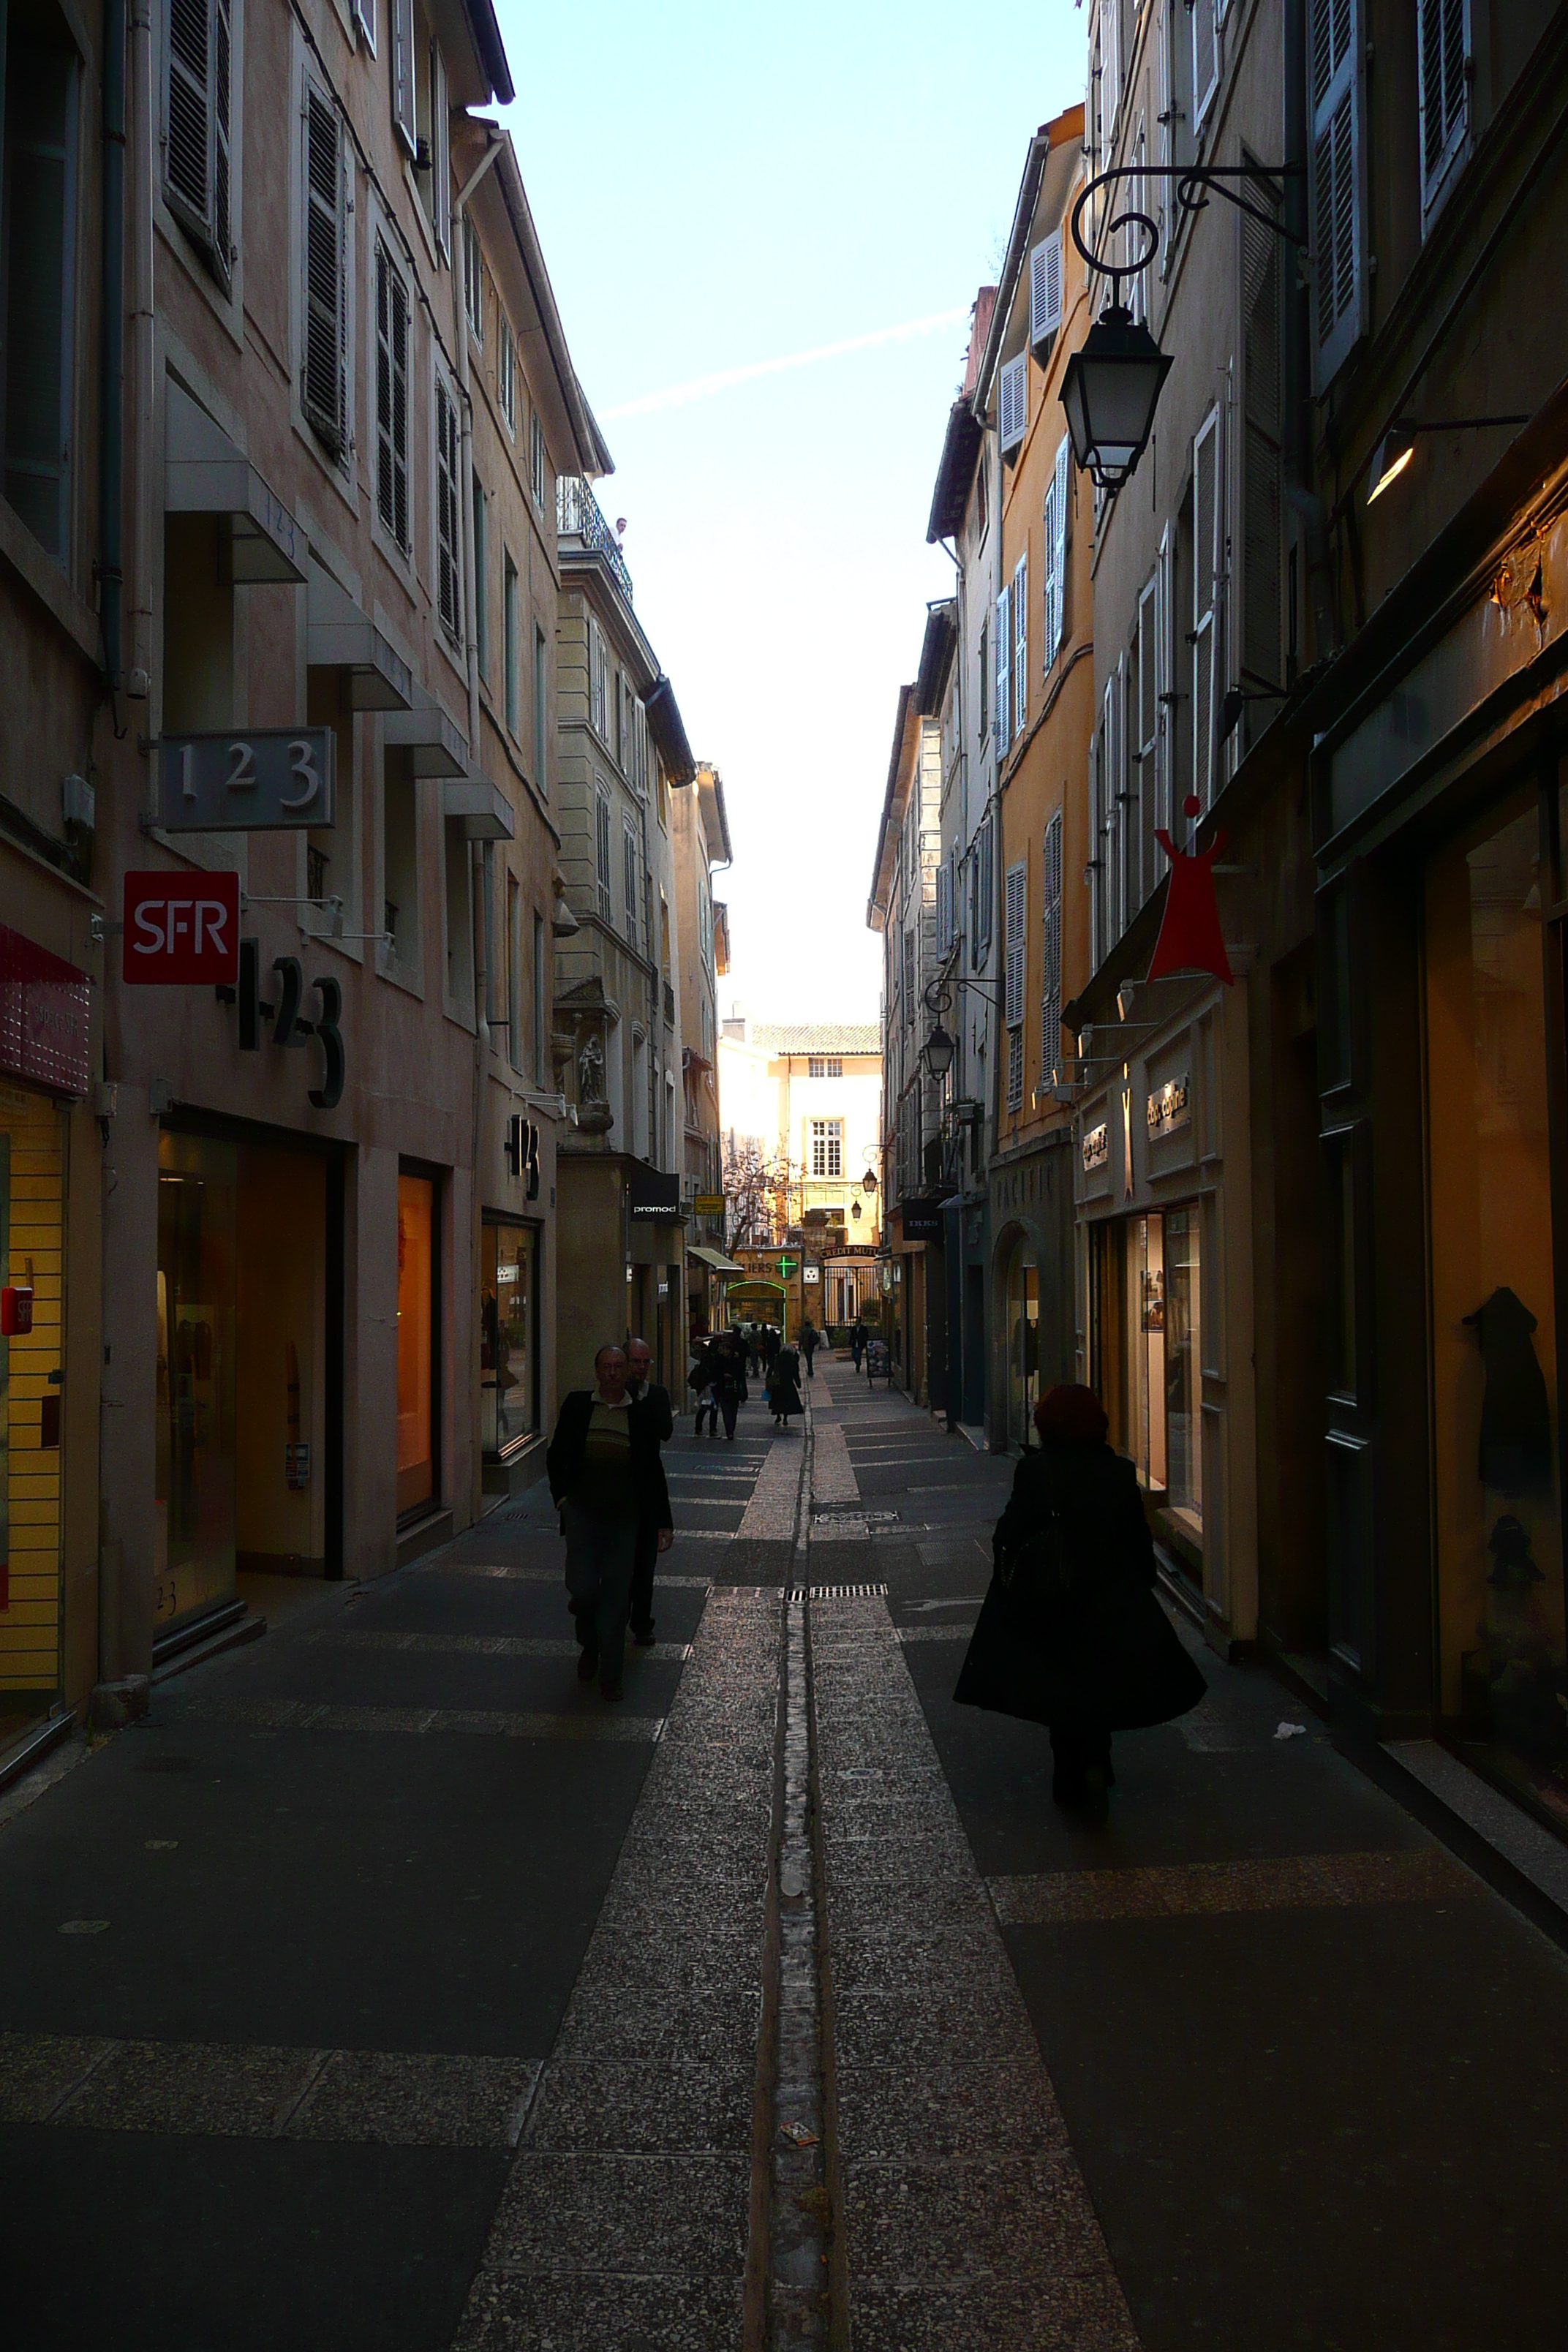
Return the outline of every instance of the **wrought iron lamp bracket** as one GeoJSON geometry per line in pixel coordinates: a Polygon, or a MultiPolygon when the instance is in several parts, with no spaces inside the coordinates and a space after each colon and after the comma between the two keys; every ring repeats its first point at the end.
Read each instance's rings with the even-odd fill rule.
{"type": "Polygon", "coordinates": [[[1125,228],[1138,227],[1146,233],[1147,247],[1135,261],[1118,265],[1100,259],[1085,240],[1081,224],[1088,206],[1100,191],[1126,179],[1174,181],[1174,198],[1179,213],[1189,215],[1205,208],[1213,195],[1218,194],[1237,210],[1305,252],[1308,241],[1272,212],[1250,201],[1233,182],[1267,191],[1276,205],[1283,199],[1283,182],[1304,174],[1304,166],[1292,164],[1272,167],[1258,164],[1163,166],[1143,164],[1114,166],[1090,178],[1074,204],[1069,224],[1072,241],[1089,271],[1112,280],[1112,303],[1121,308],[1121,282],[1140,276],[1160,250],[1160,226],[1145,213],[1131,209],[1104,223],[1103,237],[1113,237],[1125,228]]]}

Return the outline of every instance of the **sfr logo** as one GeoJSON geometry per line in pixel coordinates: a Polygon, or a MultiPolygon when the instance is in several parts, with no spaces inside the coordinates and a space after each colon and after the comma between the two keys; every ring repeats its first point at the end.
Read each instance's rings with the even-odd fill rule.
{"type": "Polygon", "coordinates": [[[200,876],[161,871],[128,873],[125,877],[123,979],[128,984],[235,984],[238,974],[239,877],[234,872],[200,876]]]}

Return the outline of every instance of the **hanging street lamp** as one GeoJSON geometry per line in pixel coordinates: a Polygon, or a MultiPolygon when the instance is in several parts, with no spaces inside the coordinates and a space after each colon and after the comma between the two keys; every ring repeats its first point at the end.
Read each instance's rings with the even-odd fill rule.
{"type": "Polygon", "coordinates": [[[955,1050],[955,1042],[944,1029],[939,1017],[935,1022],[922,1049],[922,1055],[929,1074],[933,1082],[939,1085],[944,1080],[952,1065],[955,1050]]]}

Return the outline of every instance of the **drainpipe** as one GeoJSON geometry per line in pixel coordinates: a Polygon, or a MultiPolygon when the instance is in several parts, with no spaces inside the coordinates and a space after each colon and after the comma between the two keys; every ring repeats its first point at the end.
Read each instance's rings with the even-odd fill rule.
{"type": "Polygon", "coordinates": [[[118,732],[121,665],[123,454],[124,215],[126,0],[103,0],[102,97],[101,286],[99,501],[100,557],[97,567],[105,676],[118,732]]]}
{"type": "Polygon", "coordinates": [[[135,440],[132,515],[132,600],[129,607],[132,686],[144,695],[152,667],[153,535],[154,521],[163,512],[163,488],[154,470],[155,420],[153,194],[154,154],[151,0],[135,0],[131,25],[131,69],[132,120],[132,413],[135,440]]]}

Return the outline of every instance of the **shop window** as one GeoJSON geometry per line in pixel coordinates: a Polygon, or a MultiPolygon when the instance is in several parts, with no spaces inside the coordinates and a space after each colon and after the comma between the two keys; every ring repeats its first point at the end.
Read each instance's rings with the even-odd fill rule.
{"type": "Polygon", "coordinates": [[[164,1133],[159,1139],[155,1484],[153,1534],[154,1633],[233,1595],[236,1564],[236,1361],[237,1154],[235,1145],[164,1133]]]}
{"type": "Polygon", "coordinates": [[[1006,1279],[1006,1317],[1008,1436],[1011,1444],[1023,1450],[1034,1443],[1032,1413],[1039,1394],[1038,1274],[1037,1255],[1032,1245],[1021,1240],[1016,1243],[1008,1262],[1006,1279]]]}
{"type": "Polygon", "coordinates": [[[1151,1502],[1165,1515],[1168,1531],[1196,1548],[1203,1535],[1201,1387],[1201,1257],[1198,1210],[1194,1205],[1123,1220],[1098,1229],[1094,1244],[1092,1377],[1109,1415],[1111,1442],[1132,1461],[1151,1502]]]}
{"type": "Polygon", "coordinates": [[[537,1234],[531,1228],[487,1221],[482,1231],[480,1376],[481,1396],[481,1445],[486,1454],[500,1459],[539,1426],[537,1361],[537,1234]]]}
{"type": "Polygon", "coordinates": [[[1558,1404],[1539,818],[1533,793],[1474,827],[1434,858],[1426,877],[1426,991],[1436,1507],[1442,1713],[1483,1756],[1559,1824],[1568,1829],[1568,1704],[1558,1453],[1558,1404]]]}
{"type": "Polygon", "coordinates": [[[0,1702],[20,1694],[54,1692],[61,1685],[61,1437],[65,1162],[65,1116],[55,1104],[21,1087],[0,1087],[0,1280],[31,1293],[32,1324],[29,1333],[0,1339],[0,1702]]]}
{"type": "Polygon", "coordinates": [[[78,57],[61,16],[53,6],[11,0],[5,43],[5,164],[0,227],[0,256],[4,261],[4,444],[5,499],[48,553],[63,565],[68,554],[74,362],[73,316],[76,224],[78,57]]]}
{"type": "Polygon", "coordinates": [[[398,1180],[397,1246],[396,1507],[399,1519],[429,1507],[436,1495],[436,1459],[434,1334],[436,1327],[435,1186],[432,1179],[400,1172],[398,1180]]]}

